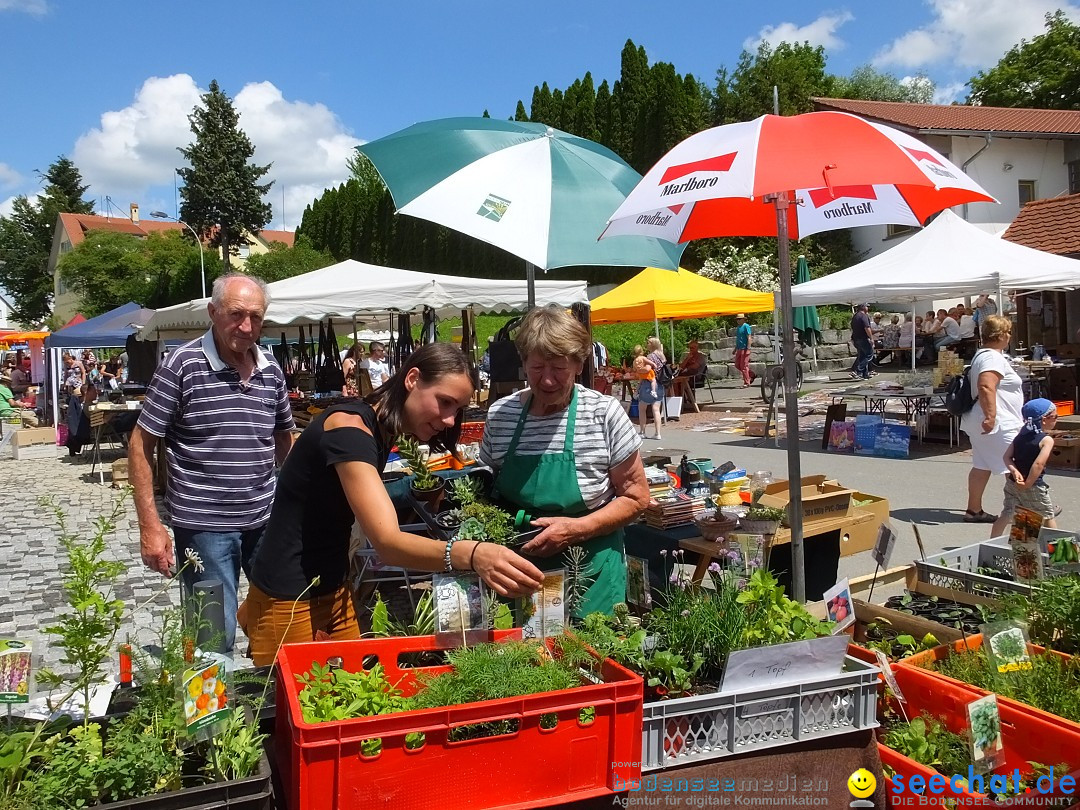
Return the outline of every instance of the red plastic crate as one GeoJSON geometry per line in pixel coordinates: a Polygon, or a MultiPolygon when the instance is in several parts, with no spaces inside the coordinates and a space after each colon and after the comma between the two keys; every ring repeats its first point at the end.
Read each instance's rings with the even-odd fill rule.
{"type": "MultiPolygon", "coordinates": [[[[277,656],[277,721],[275,734],[279,769],[289,810],[356,810],[379,807],[407,810],[426,808],[528,808],[610,794],[616,778],[624,785],[640,778],[643,684],[640,677],[609,660],[601,666],[605,683],[516,698],[319,724],[304,723],[298,700],[301,685],[294,676],[334,656],[342,656],[344,669],[355,671],[379,658],[389,682],[398,684],[406,695],[414,693],[416,674],[448,672],[450,667],[401,668],[398,664],[400,654],[442,649],[432,636],[284,645],[277,656]],[[520,726],[515,734],[448,743],[447,732],[460,725],[516,718],[520,726]],[[374,757],[360,756],[361,740],[380,737],[383,750],[374,757]],[[406,750],[405,737],[415,731],[427,735],[423,748],[406,750]],[[595,721],[583,727],[578,718],[580,708],[595,707],[595,721]],[[559,723],[552,729],[540,729],[541,715],[557,713],[559,723]]],[[[520,630],[495,632],[497,640],[520,637],[520,630]]]]}
{"type": "MultiPolygon", "coordinates": [[[[1073,773],[1080,767],[1080,729],[1070,730],[1033,714],[1031,707],[998,697],[1005,758],[1005,764],[995,772],[1009,775],[1017,768],[1023,776],[1031,771],[1030,760],[1051,766],[1066,762],[1073,773]]],[[[897,683],[906,698],[905,710],[909,719],[925,712],[942,721],[951,732],[962,734],[969,728],[965,706],[986,692],[964,687],[956,681],[936,678],[928,671],[910,667],[893,667],[897,683]]],[[[883,763],[907,779],[914,774],[927,780],[938,772],[878,743],[879,751],[883,763]]],[[[956,798],[960,807],[1003,807],[986,798],[985,794],[969,791],[954,792],[946,783],[942,797],[956,798]]],[[[905,797],[910,800],[914,797],[909,789],[902,794],[894,793],[891,783],[886,788],[892,806],[912,806],[901,801],[905,797]]],[[[896,702],[892,707],[899,713],[896,702]]],[[[947,779],[953,774],[943,774],[947,779]]]]}
{"type": "MultiPolygon", "coordinates": [[[[990,692],[968,683],[960,681],[925,667],[933,661],[940,661],[949,655],[950,650],[961,652],[965,650],[976,650],[981,647],[982,634],[975,634],[949,644],[941,645],[930,650],[921,652],[894,663],[894,672],[900,669],[911,669],[933,678],[939,682],[964,690],[976,696],[988,695],[990,692]]],[[[1063,718],[1010,698],[998,695],[999,704],[1018,709],[1030,715],[1074,733],[1080,733],[1080,723],[1063,718]]],[[[1029,650],[1040,655],[1047,652],[1066,661],[1071,660],[1071,656],[1033,644],[1029,644],[1029,650]]]]}

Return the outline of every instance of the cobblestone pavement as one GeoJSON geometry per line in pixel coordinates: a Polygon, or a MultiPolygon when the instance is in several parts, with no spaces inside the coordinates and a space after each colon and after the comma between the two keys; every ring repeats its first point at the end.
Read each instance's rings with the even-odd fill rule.
{"type": "MultiPolygon", "coordinates": [[[[124,510],[113,532],[106,537],[106,559],[123,562],[128,567],[117,583],[116,594],[127,606],[119,641],[129,638],[139,645],[155,643],[162,615],[179,604],[179,582],[169,585],[166,579],[144,567],[139,556],[139,535],[132,496],[110,486],[110,463],[123,454],[120,448],[102,450],[106,465],[104,486],[95,473],[91,479],[91,462],[88,448],[78,457],[69,457],[65,448],[57,448],[56,459],[14,460],[9,444],[0,448],[0,514],[5,522],[0,541],[0,638],[15,638],[32,641],[35,654],[43,664],[63,672],[62,650],[50,645],[51,638],[43,629],[56,622],[67,606],[62,582],[68,559],[58,541],[60,532],[54,513],[38,501],[49,496],[65,514],[69,531],[87,539],[93,536],[93,521],[110,513],[116,498],[123,498],[124,510]],[[146,607],[133,614],[134,608],[150,600],[146,607]]],[[[246,649],[246,640],[238,629],[236,650],[246,649]]]]}

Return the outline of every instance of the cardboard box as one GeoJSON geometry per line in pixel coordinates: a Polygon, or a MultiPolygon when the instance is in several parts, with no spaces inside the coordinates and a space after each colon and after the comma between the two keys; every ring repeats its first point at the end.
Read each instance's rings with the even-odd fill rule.
{"type": "Polygon", "coordinates": [[[56,446],[56,433],[55,429],[51,427],[35,428],[26,427],[15,431],[12,437],[12,443],[14,447],[24,447],[34,445],[41,445],[48,444],[56,446]]]}
{"type": "Polygon", "coordinates": [[[1055,440],[1055,444],[1047,461],[1047,467],[1051,468],[1071,470],[1076,470],[1080,469],[1080,444],[1071,443],[1077,440],[1066,440],[1069,444],[1060,444],[1058,440],[1055,440]]]}
{"type": "MultiPolygon", "coordinates": [[[[815,520],[830,519],[850,515],[852,510],[851,504],[853,491],[835,483],[829,483],[824,475],[803,477],[801,482],[803,521],[804,525],[815,520]]],[[[790,497],[788,481],[779,481],[766,488],[758,502],[762,505],[786,510],[790,497]]]]}
{"type": "Polygon", "coordinates": [[[846,556],[872,549],[876,541],[879,527],[890,519],[890,508],[889,501],[884,497],[855,491],[852,495],[852,502],[871,501],[852,507],[858,511],[869,512],[873,514],[873,519],[867,522],[856,524],[841,532],[841,556],[846,556]]]}
{"type": "Polygon", "coordinates": [[[57,448],[55,441],[48,444],[41,444],[17,446],[13,447],[13,457],[17,460],[46,459],[55,459],[57,455],[57,448]]]}
{"type": "MultiPolygon", "coordinates": [[[[765,437],[766,420],[754,420],[747,423],[744,436],[765,437]]],[[[776,428],[774,424],[769,431],[769,436],[772,437],[776,435],[776,428]]]]}

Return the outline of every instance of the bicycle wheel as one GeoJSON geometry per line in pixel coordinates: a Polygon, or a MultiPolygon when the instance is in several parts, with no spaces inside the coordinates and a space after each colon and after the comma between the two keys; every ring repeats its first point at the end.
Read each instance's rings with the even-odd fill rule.
{"type": "Polygon", "coordinates": [[[778,388],[784,377],[783,365],[771,365],[766,368],[765,372],[760,379],[760,393],[762,400],[766,403],[771,403],[775,398],[778,388]]]}

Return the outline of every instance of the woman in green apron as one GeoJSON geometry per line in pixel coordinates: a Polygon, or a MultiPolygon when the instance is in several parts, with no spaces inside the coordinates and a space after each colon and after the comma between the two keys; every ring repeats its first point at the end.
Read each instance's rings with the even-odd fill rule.
{"type": "Polygon", "coordinates": [[[480,457],[495,470],[495,487],[500,497],[537,518],[532,523],[544,530],[520,550],[547,570],[566,566],[565,551],[572,545],[581,545],[585,551],[586,574],[591,583],[575,613],[579,618],[595,611],[610,613],[614,605],[626,599],[626,570],[622,528],[635,521],[650,502],[639,450],[642,441],[620,404],[612,398],[574,384],[593,348],[586,329],[564,309],[555,307],[535,308],[523,319],[515,341],[525,369],[529,389],[490,405],[480,457]]]}

